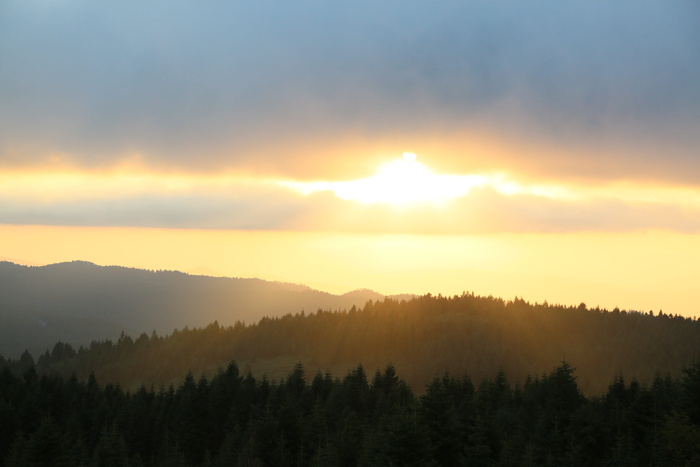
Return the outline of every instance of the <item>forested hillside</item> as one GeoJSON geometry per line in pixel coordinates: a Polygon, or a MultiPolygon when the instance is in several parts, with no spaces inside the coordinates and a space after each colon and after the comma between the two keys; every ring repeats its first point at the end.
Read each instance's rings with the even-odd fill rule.
{"type": "Polygon", "coordinates": [[[89,344],[91,340],[117,339],[121,330],[134,335],[155,330],[161,335],[186,326],[205,326],[215,320],[224,325],[232,325],[237,321],[253,323],[265,316],[276,316],[319,308],[342,309],[384,297],[369,290],[357,291],[339,296],[317,291],[301,285],[265,281],[257,279],[223,278],[190,275],[174,271],[152,271],[113,266],[105,267],[82,261],[62,263],[39,267],[29,267],[0,261],[0,353],[8,357],[18,357],[26,348],[36,354],[51,348],[58,340],[76,346],[89,344]]]}
{"type": "Polygon", "coordinates": [[[168,389],[153,390],[143,387],[130,393],[110,384],[102,388],[92,375],[86,382],[54,376],[38,376],[32,367],[18,377],[7,369],[0,371],[0,465],[15,466],[35,465],[150,466],[425,466],[665,466],[698,465],[700,458],[700,364],[685,369],[678,379],[657,377],[648,386],[617,376],[598,397],[587,398],[580,393],[574,369],[564,362],[540,376],[515,387],[503,371],[481,381],[445,375],[432,379],[424,394],[417,398],[391,365],[369,376],[361,365],[350,370],[341,381],[329,373],[309,377],[300,363],[279,383],[241,373],[234,361],[210,378],[195,378],[191,373],[168,389]]]}
{"type": "MultiPolygon", "coordinates": [[[[586,395],[602,393],[618,373],[645,384],[650,383],[656,374],[678,376],[681,369],[700,357],[700,320],[675,316],[614,310],[588,309],[584,304],[574,307],[533,304],[517,299],[513,301],[464,294],[455,297],[425,296],[406,301],[388,299],[345,311],[319,311],[263,319],[257,324],[224,326],[214,323],[204,328],[179,330],[167,336],[144,333],[136,337],[125,335],[115,341],[94,341],[88,346],[77,349],[62,343],[35,359],[39,373],[58,373],[67,377],[74,372],[83,381],[92,371],[102,383],[120,383],[124,388],[135,388],[142,383],[157,386],[178,381],[186,372],[214,374],[234,358],[243,369],[259,377],[265,374],[271,379],[283,377],[294,362],[302,362],[308,369],[343,373],[361,362],[369,372],[392,363],[412,388],[420,392],[433,377],[448,372],[456,377],[467,373],[476,380],[490,377],[500,370],[506,372],[513,382],[523,383],[528,376],[538,377],[564,360],[577,368],[579,386],[586,395]]],[[[32,363],[32,357],[26,353],[23,358],[25,368],[32,363]]]]}

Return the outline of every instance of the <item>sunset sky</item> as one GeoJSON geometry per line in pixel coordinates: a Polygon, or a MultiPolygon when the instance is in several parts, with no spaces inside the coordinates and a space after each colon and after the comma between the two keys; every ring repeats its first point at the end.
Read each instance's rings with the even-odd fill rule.
{"type": "Polygon", "coordinates": [[[113,4],[83,0],[7,0],[0,3],[0,259],[35,265],[80,259],[103,264],[295,282],[336,293],[367,287],[382,293],[474,293],[554,302],[700,316],[697,282],[700,275],[700,3],[692,1],[540,2],[503,1],[439,2],[239,2],[129,1],[113,4]]]}

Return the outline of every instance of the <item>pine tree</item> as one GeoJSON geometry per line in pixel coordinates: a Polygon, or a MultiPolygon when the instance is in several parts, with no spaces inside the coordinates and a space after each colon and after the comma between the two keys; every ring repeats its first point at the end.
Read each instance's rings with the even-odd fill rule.
{"type": "Polygon", "coordinates": [[[93,454],[91,465],[95,467],[127,467],[134,464],[130,461],[127,447],[123,437],[118,431],[116,427],[103,430],[101,434],[93,454]]]}
{"type": "Polygon", "coordinates": [[[458,465],[462,449],[461,441],[463,437],[462,429],[453,399],[448,393],[444,383],[448,381],[435,378],[432,383],[428,386],[424,395],[420,397],[420,406],[419,411],[421,424],[427,428],[432,445],[435,450],[435,459],[440,466],[451,466],[458,465]]]}
{"type": "Polygon", "coordinates": [[[66,444],[59,426],[49,417],[43,417],[37,430],[30,438],[26,446],[25,458],[27,466],[66,466],[73,465],[73,459],[69,458],[70,453],[66,449],[66,444]]]}

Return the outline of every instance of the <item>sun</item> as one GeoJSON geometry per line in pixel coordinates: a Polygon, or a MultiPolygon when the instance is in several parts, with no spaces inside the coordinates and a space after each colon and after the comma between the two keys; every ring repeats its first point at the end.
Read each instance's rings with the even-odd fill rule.
{"type": "Polygon", "coordinates": [[[387,204],[398,205],[435,204],[466,195],[471,189],[488,183],[488,177],[477,175],[460,175],[436,174],[418,160],[415,153],[406,152],[401,157],[382,164],[372,176],[356,180],[332,182],[285,182],[284,185],[306,194],[321,191],[331,191],[340,199],[367,204],[387,204]]]}
{"type": "Polygon", "coordinates": [[[341,199],[357,201],[365,204],[380,203],[403,204],[413,204],[423,202],[431,202],[465,195],[468,187],[454,183],[445,183],[445,176],[436,175],[424,165],[416,160],[417,156],[412,153],[404,153],[401,159],[396,159],[381,165],[373,176],[363,179],[339,183],[334,192],[341,199]]]}

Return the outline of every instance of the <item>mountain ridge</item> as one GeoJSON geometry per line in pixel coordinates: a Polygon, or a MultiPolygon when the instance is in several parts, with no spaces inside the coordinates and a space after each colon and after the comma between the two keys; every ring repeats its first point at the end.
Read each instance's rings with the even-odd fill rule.
{"type": "Polygon", "coordinates": [[[253,278],[200,276],[172,270],[149,270],[112,265],[102,266],[86,261],[77,260],[41,266],[27,266],[0,260],[0,319],[4,324],[0,337],[0,354],[14,358],[26,349],[35,354],[43,353],[59,340],[76,346],[88,344],[91,340],[114,339],[123,331],[132,334],[155,331],[163,335],[179,328],[205,326],[214,321],[229,326],[239,321],[252,324],[262,318],[320,309],[344,309],[362,305],[369,300],[383,299],[384,295],[368,290],[358,290],[339,295],[313,289],[305,285],[269,281],[253,278]]]}

